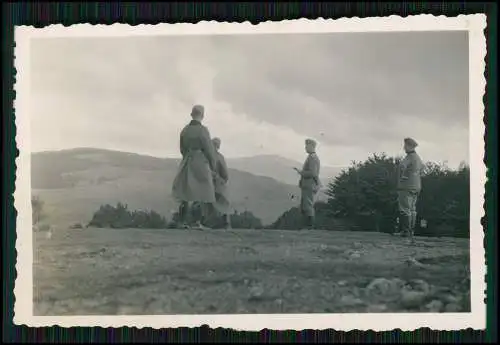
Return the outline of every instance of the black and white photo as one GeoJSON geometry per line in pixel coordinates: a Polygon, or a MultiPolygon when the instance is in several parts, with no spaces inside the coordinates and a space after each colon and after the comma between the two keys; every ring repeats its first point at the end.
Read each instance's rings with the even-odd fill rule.
{"type": "Polygon", "coordinates": [[[483,199],[486,176],[483,160],[485,16],[474,15],[452,18],[427,16],[272,22],[257,25],[220,23],[93,26],[89,25],[16,28],[16,118],[18,155],[15,205],[18,212],[17,241],[16,319],[28,325],[190,327],[204,324],[241,329],[293,329],[320,328],[382,330],[427,327],[438,329],[484,328],[485,312],[484,296],[483,199]]]}

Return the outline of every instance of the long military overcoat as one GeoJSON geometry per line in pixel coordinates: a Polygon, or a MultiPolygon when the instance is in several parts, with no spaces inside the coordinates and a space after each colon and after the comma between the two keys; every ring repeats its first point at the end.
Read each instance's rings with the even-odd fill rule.
{"type": "Polygon", "coordinates": [[[180,138],[180,151],[183,157],[176,176],[173,183],[172,192],[174,197],[181,201],[215,203],[214,173],[216,166],[216,159],[215,150],[211,141],[210,134],[207,128],[197,121],[193,120],[181,131],[180,138]]]}
{"type": "Polygon", "coordinates": [[[216,172],[214,180],[215,190],[216,202],[215,206],[218,211],[223,214],[228,214],[230,205],[228,193],[228,183],[229,177],[228,170],[224,156],[220,152],[216,152],[216,172]]]}

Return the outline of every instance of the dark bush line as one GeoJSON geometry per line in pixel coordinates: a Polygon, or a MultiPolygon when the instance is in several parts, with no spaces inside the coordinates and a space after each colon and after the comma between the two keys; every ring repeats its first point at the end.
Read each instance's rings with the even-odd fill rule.
{"type": "Polygon", "coordinates": [[[168,223],[165,218],[155,211],[151,210],[138,210],[132,211],[128,210],[128,206],[118,202],[116,208],[108,204],[102,206],[95,212],[91,221],[89,222],[88,227],[105,228],[114,228],[118,229],[125,228],[137,228],[160,229],[165,229],[168,227],[168,223]]]}
{"type": "MultiPolygon", "coordinates": [[[[316,229],[343,231],[367,231],[390,232],[394,230],[398,214],[397,209],[396,173],[399,159],[380,154],[375,154],[364,162],[355,162],[329,183],[327,192],[328,202],[318,202],[316,206],[316,229]]],[[[419,218],[417,224],[416,234],[426,236],[446,236],[467,238],[469,234],[469,177],[470,171],[468,166],[463,164],[456,170],[452,170],[442,164],[428,163],[422,182],[423,188],[417,205],[419,218]]],[[[174,214],[170,222],[154,210],[130,211],[127,205],[119,203],[115,206],[103,205],[94,214],[92,219],[87,226],[102,228],[142,228],[157,229],[176,228],[178,214],[174,214]]],[[[285,212],[272,224],[263,227],[262,221],[249,211],[241,212],[236,211],[230,216],[233,228],[250,229],[273,229],[296,230],[301,228],[301,214],[297,206],[285,212]]],[[[35,225],[45,218],[42,201],[34,196],[32,200],[33,220],[35,225]]],[[[222,217],[212,216],[205,224],[213,228],[220,228],[224,225],[222,217]]]]}
{"type": "MultiPolygon", "coordinates": [[[[398,215],[397,204],[396,175],[399,158],[388,157],[384,154],[375,154],[364,162],[353,162],[351,167],[344,171],[329,183],[327,192],[328,202],[320,202],[315,205],[316,215],[316,224],[315,228],[329,230],[372,231],[389,233],[394,231],[398,215]]],[[[418,217],[416,235],[433,236],[469,237],[469,167],[462,163],[458,170],[452,170],[442,164],[428,163],[422,181],[423,186],[417,207],[418,217]]],[[[273,229],[301,229],[301,216],[298,208],[294,207],[284,213],[272,224],[267,227],[273,229]]]]}
{"type": "MultiPolygon", "coordinates": [[[[114,229],[129,228],[160,229],[173,229],[177,227],[178,213],[174,213],[172,220],[170,222],[154,210],[136,211],[130,211],[127,204],[118,203],[115,207],[108,204],[101,206],[94,214],[92,220],[88,223],[87,227],[105,228],[116,228],[114,229]]],[[[241,213],[235,211],[230,215],[233,228],[258,229],[263,228],[261,220],[253,215],[251,212],[246,211],[241,213]]],[[[221,216],[212,216],[207,221],[205,225],[214,228],[221,228],[225,225],[221,216]]]]}
{"type": "MultiPolygon", "coordinates": [[[[344,171],[329,184],[327,194],[329,198],[327,203],[320,203],[317,207],[317,227],[335,229],[344,228],[338,225],[342,221],[356,225],[356,229],[367,231],[390,232],[394,230],[398,214],[397,205],[396,175],[399,158],[388,157],[384,154],[375,154],[364,162],[354,162],[350,168],[344,171]]],[[[469,167],[462,163],[458,170],[451,170],[445,164],[427,163],[422,182],[423,187],[417,207],[418,217],[416,235],[465,237],[469,237],[469,206],[470,202],[469,189],[469,167]]],[[[295,215],[285,214],[279,219],[274,227],[279,227],[284,221],[293,224],[298,216],[295,210],[295,215]],[[289,217],[288,221],[282,219],[289,217]]]]}
{"type": "MultiPolygon", "coordinates": [[[[240,212],[236,210],[230,215],[230,219],[232,228],[237,229],[263,229],[264,227],[261,220],[257,217],[251,212],[247,211],[240,212]]],[[[224,219],[220,215],[213,214],[206,220],[205,225],[214,229],[222,229],[225,225],[224,219]]],[[[169,224],[169,228],[176,228],[179,216],[177,212],[173,214],[172,220],[169,224]]]]}

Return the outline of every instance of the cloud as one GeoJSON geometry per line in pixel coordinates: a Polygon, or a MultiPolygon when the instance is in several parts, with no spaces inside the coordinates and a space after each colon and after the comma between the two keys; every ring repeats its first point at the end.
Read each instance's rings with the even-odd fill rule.
{"type": "Polygon", "coordinates": [[[162,156],[178,155],[178,133],[188,120],[190,108],[195,102],[204,104],[207,110],[206,123],[213,135],[222,137],[224,152],[228,157],[262,154],[277,154],[296,160],[303,160],[303,140],[310,136],[318,140],[322,161],[329,165],[347,165],[352,159],[360,160],[375,152],[400,153],[402,137],[413,136],[421,143],[420,150],[425,159],[442,161],[446,160],[455,165],[468,158],[468,51],[467,34],[463,32],[417,32],[413,33],[382,33],[222,36],[34,39],[31,47],[32,147],[35,151],[85,146],[116,149],[162,156]]]}

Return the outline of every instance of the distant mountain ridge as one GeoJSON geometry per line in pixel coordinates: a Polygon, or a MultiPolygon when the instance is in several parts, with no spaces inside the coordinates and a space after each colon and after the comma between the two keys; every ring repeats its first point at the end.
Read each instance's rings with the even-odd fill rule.
{"type": "MultiPolygon", "coordinates": [[[[271,177],[286,184],[297,184],[299,179],[297,172],[293,170],[294,167],[301,168],[303,163],[299,162],[276,155],[258,155],[254,156],[228,159],[228,163],[232,168],[249,172],[256,175],[271,177]]],[[[331,179],[335,178],[342,171],[343,167],[331,167],[322,165],[320,169],[320,178],[325,188],[331,179]]],[[[304,160],[306,157],[304,153],[304,160]]]]}
{"type": "MultiPolygon", "coordinates": [[[[133,209],[152,209],[168,217],[177,209],[177,203],[171,195],[171,186],[179,165],[179,159],[159,158],[132,153],[90,148],[75,149],[33,153],[31,163],[32,191],[43,199],[51,216],[61,222],[88,222],[94,212],[101,204],[123,202],[133,209]]],[[[230,170],[230,186],[231,200],[235,209],[239,211],[250,210],[267,225],[275,220],[285,211],[298,204],[299,188],[294,184],[286,184],[272,176],[257,176],[253,173],[238,169],[238,164],[233,164],[233,159],[227,159],[230,170]]]]}

